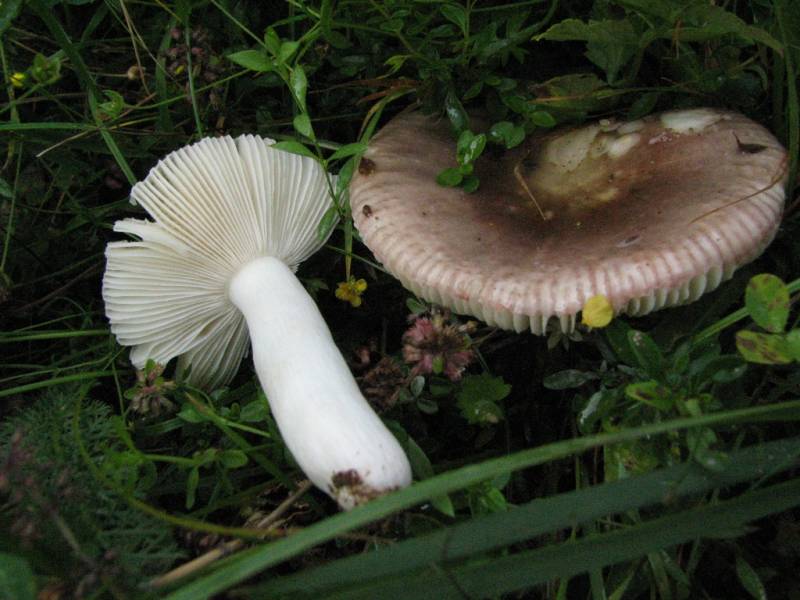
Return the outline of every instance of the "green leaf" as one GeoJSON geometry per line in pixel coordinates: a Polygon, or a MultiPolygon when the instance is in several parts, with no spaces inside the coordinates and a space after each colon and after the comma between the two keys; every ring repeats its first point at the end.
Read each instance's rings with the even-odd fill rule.
{"type": "Polygon", "coordinates": [[[521,143],[525,137],[525,131],[523,127],[515,125],[509,121],[502,121],[493,124],[487,133],[488,139],[495,143],[502,144],[507,149],[513,148],[521,143]]]}
{"type": "Polygon", "coordinates": [[[552,374],[543,378],[543,386],[548,389],[555,390],[561,390],[581,387],[586,383],[590,381],[599,379],[599,375],[593,372],[585,371],[581,371],[573,369],[567,369],[552,374]]]}
{"type": "Polygon", "coordinates": [[[756,600],[768,600],[768,596],[764,585],[755,569],[738,554],[736,557],[736,570],[738,578],[745,590],[756,600]]]}
{"type": "Polygon", "coordinates": [[[467,193],[472,193],[476,191],[480,185],[480,181],[478,177],[474,174],[470,174],[463,179],[462,184],[463,191],[467,193]]]}
{"type": "Polygon", "coordinates": [[[567,19],[552,26],[547,30],[533,39],[538,40],[563,41],[585,41],[587,45],[586,57],[606,72],[608,83],[614,83],[621,68],[626,65],[639,49],[640,44],[639,36],[634,30],[630,20],[592,20],[585,22],[575,19],[567,19]]]}
{"type": "Polygon", "coordinates": [[[796,361],[800,361],[800,329],[794,329],[787,333],[785,338],[787,350],[791,357],[796,361]]]}
{"type": "Polygon", "coordinates": [[[239,421],[246,423],[253,423],[266,421],[269,415],[269,410],[267,402],[258,398],[242,407],[239,417],[239,421]]]}
{"type": "Polygon", "coordinates": [[[196,499],[196,491],[199,484],[199,466],[194,466],[189,472],[186,482],[186,492],[185,505],[187,510],[192,508],[194,506],[196,499]]]}
{"type": "Polygon", "coordinates": [[[719,6],[703,2],[695,2],[679,14],[680,24],[675,30],[667,33],[666,37],[675,40],[702,42],[732,34],[746,40],[760,43],[780,53],[784,50],[783,45],[762,28],[749,25],[733,13],[719,6]]]}
{"type": "Polygon", "coordinates": [[[317,228],[317,235],[319,240],[327,240],[339,220],[339,213],[335,205],[331,205],[326,211],[320,221],[317,228]]]}
{"type": "Polygon", "coordinates": [[[236,64],[250,70],[261,72],[267,72],[273,70],[273,61],[261,50],[245,50],[228,55],[227,58],[236,64]]]}
{"type": "Polygon", "coordinates": [[[291,140],[274,143],[272,147],[276,149],[287,151],[296,154],[310,157],[316,159],[316,155],[306,146],[299,142],[291,140]]]}
{"type": "Polygon", "coordinates": [[[332,161],[348,157],[365,152],[367,148],[366,144],[362,142],[355,142],[344,145],[339,148],[330,156],[328,160],[332,161]]]}
{"type": "Polygon", "coordinates": [[[203,422],[207,420],[207,418],[199,412],[196,409],[192,404],[187,403],[182,406],[181,411],[177,415],[177,417],[189,423],[195,424],[203,422]]]}
{"type": "Polygon", "coordinates": [[[636,330],[630,330],[627,335],[630,348],[637,361],[638,365],[648,373],[652,377],[657,379],[662,375],[664,368],[664,357],[659,348],[649,335],[643,332],[636,330]]]}
{"type": "Polygon", "coordinates": [[[283,41],[280,45],[277,54],[277,58],[281,63],[285,63],[289,61],[296,52],[300,46],[299,42],[295,41],[283,41]]]}
{"type": "Polygon", "coordinates": [[[34,574],[29,564],[24,558],[10,553],[0,552],[0,600],[35,600],[37,593],[34,574]]]}
{"type": "Polygon", "coordinates": [[[747,361],[762,364],[787,364],[792,362],[792,352],[784,336],[777,334],[767,334],[745,330],[736,333],[736,345],[738,350],[747,361]]]}
{"type": "Polygon", "coordinates": [[[638,382],[627,385],[625,389],[626,396],[654,407],[662,411],[666,411],[672,408],[673,404],[672,394],[670,389],[663,386],[656,381],[648,381],[644,382],[638,382]]]}
{"type": "Polygon", "coordinates": [[[486,135],[482,133],[476,135],[469,130],[464,130],[460,135],[457,144],[457,157],[460,164],[464,165],[473,163],[482,153],[485,148],[487,140],[486,135]]]}
{"type": "Polygon", "coordinates": [[[467,26],[467,14],[466,10],[463,6],[454,4],[445,4],[440,6],[440,11],[444,17],[456,25],[462,32],[466,32],[467,26]]]}
{"type": "Polygon", "coordinates": [[[300,113],[295,116],[293,120],[293,125],[296,131],[301,135],[310,139],[314,139],[314,132],[308,113],[300,113]]]}
{"type": "Polygon", "coordinates": [[[103,93],[107,100],[98,104],[97,107],[98,114],[102,120],[112,120],[117,118],[122,112],[125,106],[125,104],[123,96],[114,90],[104,90],[103,93]]]}
{"type": "Polygon", "coordinates": [[[452,168],[447,168],[443,170],[437,175],[436,180],[439,185],[449,187],[453,187],[459,185],[463,179],[463,175],[460,169],[454,167],[452,168]]]}
{"type": "Polygon", "coordinates": [[[504,411],[497,403],[504,399],[510,392],[511,386],[505,383],[501,377],[494,377],[486,373],[478,375],[470,375],[464,378],[462,388],[457,394],[458,405],[464,418],[471,424],[495,424],[504,418],[504,411]]]}
{"type": "Polygon", "coordinates": [[[787,286],[780,278],[770,274],[760,274],[751,278],[747,286],[745,294],[745,305],[751,317],[759,326],[768,331],[774,333],[782,332],[786,326],[788,320],[790,308],[790,297],[787,286]]]}
{"type": "MultiPolygon", "coordinates": [[[[413,472],[417,478],[422,480],[432,478],[435,474],[431,462],[420,446],[416,442],[412,437],[406,436],[405,442],[404,446],[413,472]]],[[[431,498],[431,504],[441,513],[452,518],[455,517],[455,509],[449,495],[443,495],[431,498]]]]}
{"type": "Polygon", "coordinates": [[[228,469],[234,469],[242,467],[248,463],[248,457],[242,450],[234,449],[222,450],[218,455],[219,461],[228,469]]]}
{"type": "Polygon", "coordinates": [[[0,35],[2,35],[11,25],[18,15],[22,4],[22,0],[2,0],[0,3],[0,35]]]}
{"type": "Polygon", "coordinates": [[[528,114],[528,118],[530,119],[533,124],[539,127],[548,128],[555,126],[557,124],[556,120],[549,112],[545,111],[537,110],[539,111],[534,111],[528,114]]]}
{"type": "Polygon", "coordinates": [[[334,48],[341,49],[349,47],[350,43],[344,35],[332,29],[333,16],[334,12],[334,0],[324,0],[321,4],[319,22],[323,36],[334,48]]]}
{"type": "Polygon", "coordinates": [[[305,72],[302,65],[297,64],[292,70],[290,78],[290,85],[296,102],[304,114],[307,110],[306,105],[306,95],[308,84],[305,72]]]}
{"type": "Polygon", "coordinates": [[[454,92],[450,91],[446,96],[444,106],[447,116],[454,128],[459,133],[468,128],[469,124],[469,120],[466,112],[463,106],[454,92]]]}
{"type": "Polygon", "coordinates": [[[0,176],[0,197],[8,198],[9,199],[14,197],[14,191],[8,182],[0,176]]]}

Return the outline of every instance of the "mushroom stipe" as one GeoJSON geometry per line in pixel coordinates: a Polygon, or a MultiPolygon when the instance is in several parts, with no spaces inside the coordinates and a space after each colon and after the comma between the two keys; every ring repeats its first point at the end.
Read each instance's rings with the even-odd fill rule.
{"type": "Polygon", "coordinates": [[[237,138],[208,138],[167,155],[131,192],[131,200],[141,205],[155,221],[128,219],[115,223],[115,231],[136,235],[140,241],[108,243],[103,295],[112,330],[121,344],[132,346],[131,361],[140,369],[149,358],[163,364],[178,356],[178,370],[190,384],[213,389],[228,382],[237,371],[250,338],[255,368],[285,443],[309,479],[346,509],[411,483],[411,469],[402,448],[364,398],[316,306],[294,274],[295,268],[325,242],[317,236],[317,225],[331,204],[325,172],[317,161],[271,148],[273,141],[248,135],[237,138]]]}
{"type": "Polygon", "coordinates": [[[482,184],[476,193],[439,186],[435,175],[456,164],[450,127],[446,120],[415,113],[404,113],[390,122],[372,139],[364,157],[370,167],[355,174],[350,189],[353,218],[365,244],[403,285],[423,298],[506,329],[543,334],[552,320],[566,333],[575,328],[577,315],[588,299],[601,294],[609,300],[615,313],[637,315],[692,301],[730,277],[737,268],[758,256],[774,237],[783,212],[787,152],[766,129],[737,113],[702,108],[662,113],[629,122],[605,120],[579,127],[538,132],[499,159],[482,156],[474,169],[482,184]]]}

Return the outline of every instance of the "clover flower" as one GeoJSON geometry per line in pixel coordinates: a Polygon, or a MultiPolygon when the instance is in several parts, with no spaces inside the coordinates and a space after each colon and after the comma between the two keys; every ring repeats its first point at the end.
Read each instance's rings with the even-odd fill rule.
{"type": "Polygon", "coordinates": [[[403,335],[403,357],[406,363],[414,364],[411,374],[415,376],[427,374],[443,374],[452,381],[459,381],[467,365],[473,361],[475,356],[470,347],[469,333],[475,329],[474,321],[463,325],[448,323],[449,314],[435,312],[429,317],[417,317],[412,325],[403,335]]]}

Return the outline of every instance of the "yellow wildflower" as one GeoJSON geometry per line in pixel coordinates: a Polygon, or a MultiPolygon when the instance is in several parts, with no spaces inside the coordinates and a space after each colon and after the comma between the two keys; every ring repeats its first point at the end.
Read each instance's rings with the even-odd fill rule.
{"type": "Polygon", "coordinates": [[[20,88],[24,87],[26,79],[26,74],[22,72],[15,72],[11,75],[9,80],[12,86],[16,88],[20,88]]]}
{"type": "Polygon", "coordinates": [[[608,299],[602,295],[595,295],[587,300],[582,309],[582,323],[590,327],[597,328],[601,328],[607,326],[612,320],[614,313],[613,307],[608,299]]]}
{"type": "Polygon", "coordinates": [[[338,299],[349,302],[354,307],[360,306],[362,302],[361,296],[367,288],[367,282],[363,279],[359,279],[357,280],[351,276],[348,281],[339,282],[335,294],[338,299]]]}

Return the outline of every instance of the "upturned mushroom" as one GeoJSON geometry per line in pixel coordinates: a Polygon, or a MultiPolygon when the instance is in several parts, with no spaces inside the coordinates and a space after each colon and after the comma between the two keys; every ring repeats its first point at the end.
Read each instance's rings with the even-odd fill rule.
{"type": "Polygon", "coordinates": [[[636,315],[692,301],[730,277],[735,269],[757,257],[774,237],[782,214],[788,154],[766,129],[738,114],[703,108],[668,112],[628,122],[605,120],[585,126],[536,134],[500,158],[482,157],[475,168],[482,184],[476,193],[436,185],[436,174],[455,165],[452,135],[447,121],[410,112],[397,117],[373,138],[350,188],[352,214],[363,241],[402,284],[425,299],[506,329],[543,334],[552,319],[567,333],[575,327],[576,317],[589,298],[605,295],[616,313],[636,315]]]}
{"type": "Polygon", "coordinates": [[[107,266],[103,282],[103,296],[112,331],[122,345],[132,346],[131,361],[140,368],[148,358],[163,364],[178,356],[178,368],[192,384],[213,389],[229,381],[236,372],[250,341],[256,370],[285,443],[308,478],[346,509],[410,483],[410,465],[398,442],[364,399],[319,310],[292,272],[324,243],[317,235],[317,224],[332,202],[323,168],[314,160],[271,148],[272,140],[246,135],[239,137],[208,138],[167,155],[131,192],[131,200],[144,208],[155,221],[128,219],[117,221],[113,230],[139,237],[139,241],[109,242],[106,252],[107,266]]]}

